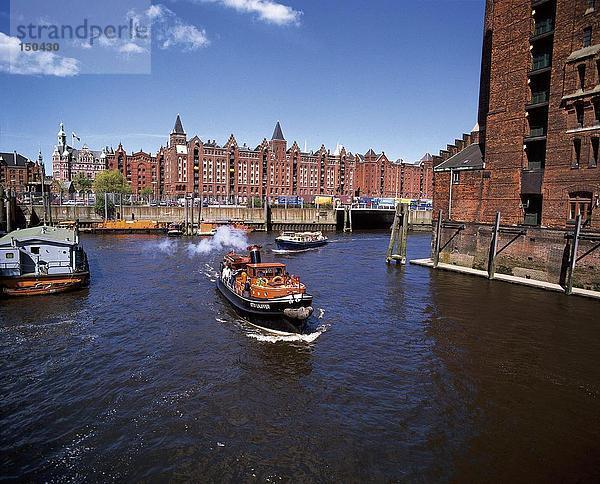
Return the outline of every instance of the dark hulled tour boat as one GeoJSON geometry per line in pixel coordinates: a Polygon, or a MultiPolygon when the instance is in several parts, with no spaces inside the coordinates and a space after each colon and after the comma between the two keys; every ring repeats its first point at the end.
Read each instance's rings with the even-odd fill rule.
{"type": "Polygon", "coordinates": [[[261,260],[260,246],[248,246],[249,256],[244,256],[231,252],[225,255],[220,267],[219,276],[217,280],[217,286],[220,291],[236,309],[249,317],[251,323],[269,330],[298,333],[303,331],[307,320],[313,312],[312,302],[313,296],[306,293],[305,285],[297,277],[287,273],[285,263],[266,263],[261,260]]]}

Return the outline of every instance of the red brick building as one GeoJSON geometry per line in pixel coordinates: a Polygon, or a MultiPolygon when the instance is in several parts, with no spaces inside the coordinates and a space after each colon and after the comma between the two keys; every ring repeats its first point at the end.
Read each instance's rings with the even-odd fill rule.
{"type": "Polygon", "coordinates": [[[434,158],[434,219],[440,209],[443,221],[435,224],[433,255],[435,261],[487,271],[489,277],[494,277],[494,271],[527,279],[536,279],[561,285],[569,293],[571,286],[600,290],[600,251],[596,250],[600,223],[600,173],[598,165],[598,147],[600,135],[600,5],[598,0],[486,0],[481,70],[478,123],[471,134],[465,135],[434,158]],[[581,215],[582,223],[578,244],[574,243],[574,225],[577,215],[581,215]],[[501,217],[498,232],[492,224],[498,212],[501,217]]]}
{"type": "Polygon", "coordinates": [[[322,145],[317,151],[303,152],[295,141],[289,148],[278,121],[270,140],[264,139],[254,148],[239,144],[232,134],[223,146],[210,139],[204,142],[196,136],[188,140],[181,121],[178,115],[166,147],[161,147],[156,156],[158,174],[156,181],[161,188],[159,193],[171,196],[180,196],[193,193],[212,200],[225,201],[239,200],[243,202],[253,197],[261,198],[265,196],[294,195],[309,197],[316,195],[332,195],[342,197],[351,197],[357,195],[432,198],[432,157],[428,154],[418,163],[390,162],[384,154],[376,155],[372,149],[364,155],[356,155],[339,146],[332,152],[322,145]]]}
{"type": "Polygon", "coordinates": [[[461,154],[459,150],[445,160],[436,160],[434,209],[442,209],[445,218],[474,222],[491,223],[497,211],[501,211],[503,223],[560,228],[571,224],[578,213],[582,214],[585,227],[597,229],[600,225],[600,174],[598,166],[598,149],[600,134],[600,6],[598,0],[487,0],[485,18],[477,137],[469,141],[477,144],[461,154]]]}
{"type": "Polygon", "coordinates": [[[16,193],[33,192],[33,191],[42,193],[39,187],[41,186],[42,168],[40,162],[34,162],[22,155],[15,152],[0,152],[0,185],[6,189],[14,190],[16,193]]]}
{"type": "Polygon", "coordinates": [[[155,197],[181,197],[189,194],[215,201],[245,202],[252,198],[274,197],[282,195],[296,195],[309,199],[316,195],[332,195],[344,198],[356,196],[414,198],[432,198],[433,158],[428,153],[417,163],[407,163],[402,160],[390,161],[384,153],[376,154],[371,148],[365,155],[355,154],[338,145],[332,153],[323,145],[316,151],[302,151],[295,140],[289,147],[278,121],[270,140],[264,139],[254,148],[239,144],[232,133],[224,145],[219,145],[213,138],[203,142],[197,135],[189,139],[178,114],[166,146],[160,148],[156,155],[140,151],[128,154],[120,143],[116,150],[105,148],[94,157],[93,168],[61,155],[85,152],[66,147],[66,136],[62,127],[59,133],[59,145],[53,158],[56,176],[69,178],[80,168],[91,178],[95,178],[97,159],[102,163],[102,169],[112,169],[120,171],[130,184],[133,193],[138,194],[144,189],[151,189],[155,197]]]}
{"type": "Polygon", "coordinates": [[[109,150],[106,154],[107,168],[111,170],[118,170],[128,181],[134,194],[139,194],[144,189],[151,189],[154,198],[159,198],[164,192],[164,185],[163,181],[164,167],[160,165],[157,157],[142,151],[134,152],[128,155],[120,142],[116,150],[109,150]]]}

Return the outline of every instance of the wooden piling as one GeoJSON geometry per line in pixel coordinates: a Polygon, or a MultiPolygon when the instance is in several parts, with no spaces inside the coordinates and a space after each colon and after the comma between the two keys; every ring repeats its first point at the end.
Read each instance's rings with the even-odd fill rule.
{"type": "Polygon", "coordinates": [[[576,219],[575,226],[571,246],[569,259],[569,263],[565,287],[565,294],[569,295],[572,294],[573,284],[573,278],[576,265],[577,257],[577,253],[579,240],[581,229],[581,214],[577,214],[576,219]]]}
{"type": "Polygon", "coordinates": [[[10,188],[7,192],[6,213],[6,232],[8,233],[12,231],[13,230],[12,223],[12,194],[10,188]]]}
{"type": "Polygon", "coordinates": [[[5,214],[6,216],[5,207],[4,194],[4,190],[3,186],[0,185],[0,227],[5,227],[5,214]]]}
{"type": "Polygon", "coordinates": [[[397,203],[392,229],[386,257],[386,263],[391,263],[391,261],[396,261],[397,263],[404,264],[406,263],[406,245],[408,226],[408,204],[397,203]]]}
{"type": "Polygon", "coordinates": [[[501,215],[499,211],[496,214],[495,222],[492,234],[492,236],[488,259],[488,278],[493,279],[495,272],[495,264],[497,252],[498,240],[498,235],[500,227],[500,223],[501,215]]]}
{"type": "Polygon", "coordinates": [[[436,234],[434,247],[433,262],[433,268],[437,268],[439,261],[439,257],[441,242],[442,220],[442,209],[438,210],[438,215],[436,227],[436,234]]]}

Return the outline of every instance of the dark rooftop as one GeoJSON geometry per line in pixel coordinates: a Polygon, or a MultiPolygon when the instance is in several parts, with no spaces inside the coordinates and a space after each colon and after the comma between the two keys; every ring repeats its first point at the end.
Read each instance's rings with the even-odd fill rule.
{"type": "Polygon", "coordinates": [[[184,130],[183,129],[181,120],[179,115],[178,113],[173,131],[173,134],[185,134],[184,130]]]}
{"type": "Polygon", "coordinates": [[[461,151],[435,167],[434,171],[447,171],[451,169],[463,170],[470,169],[480,169],[484,168],[484,161],[479,144],[475,143],[470,145],[461,151]]]}
{"type": "Polygon", "coordinates": [[[279,121],[277,121],[275,128],[273,133],[272,140],[281,140],[285,141],[279,121]]]}
{"type": "Polygon", "coordinates": [[[3,163],[9,166],[25,166],[29,160],[24,156],[14,152],[0,152],[0,163],[3,163]]]}

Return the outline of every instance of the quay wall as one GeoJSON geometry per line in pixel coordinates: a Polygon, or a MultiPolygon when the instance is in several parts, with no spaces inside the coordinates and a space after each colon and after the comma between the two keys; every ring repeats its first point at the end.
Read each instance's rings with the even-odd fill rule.
{"type": "MultiPolygon", "coordinates": [[[[344,211],[327,208],[291,208],[270,207],[267,227],[272,230],[334,230],[343,228],[344,211]]],[[[258,227],[264,228],[266,224],[264,208],[251,208],[230,206],[220,207],[202,207],[200,216],[203,221],[222,220],[234,220],[258,227]]],[[[118,206],[116,206],[116,217],[132,221],[132,213],[135,220],[151,220],[161,223],[184,222],[185,211],[183,207],[124,206],[122,215],[118,206]]],[[[394,220],[394,210],[352,210],[353,229],[388,229],[394,220]]],[[[95,223],[103,221],[103,216],[96,213],[93,206],[51,206],[53,221],[58,222],[70,220],[78,220],[83,223],[95,223]]],[[[431,230],[432,211],[409,211],[409,230],[431,230]]],[[[33,206],[37,216],[42,219],[43,210],[41,206],[33,206]]],[[[194,221],[198,220],[198,207],[194,207],[194,221]]]]}
{"type": "MultiPolygon", "coordinates": [[[[500,233],[498,237],[496,264],[496,273],[506,274],[529,279],[564,285],[569,257],[570,241],[564,235],[573,231],[533,227],[527,227],[525,236],[512,233],[500,233]]],[[[439,262],[486,271],[492,238],[493,226],[488,224],[465,223],[463,230],[448,227],[442,229],[439,262]]],[[[581,259],[577,262],[573,278],[573,285],[580,288],[600,291],[600,249],[593,250],[599,242],[580,240],[577,254],[581,259]]],[[[432,259],[434,255],[434,246],[436,234],[436,227],[434,223],[432,242],[432,259]]]]}

